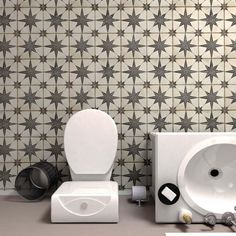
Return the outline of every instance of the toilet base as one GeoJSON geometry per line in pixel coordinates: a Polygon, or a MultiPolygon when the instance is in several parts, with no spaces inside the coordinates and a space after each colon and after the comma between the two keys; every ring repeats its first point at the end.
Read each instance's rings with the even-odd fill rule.
{"type": "Polygon", "coordinates": [[[63,183],[51,197],[51,223],[58,223],[101,222],[108,222],[115,223],[119,221],[119,214],[118,189],[118,185],[116,182],[108,181],[72,181],[63,183]]]}

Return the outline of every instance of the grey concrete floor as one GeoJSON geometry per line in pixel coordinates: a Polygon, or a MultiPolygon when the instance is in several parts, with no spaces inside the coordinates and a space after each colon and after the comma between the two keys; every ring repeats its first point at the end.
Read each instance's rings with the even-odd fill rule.
{"type": "Polygon", "coordinates": [[[120,235],[118,236],[137,236],[141,235],[148,236],[164,236],[166,232],[234,232],[234,228],[230,228],[220,225],[218,225],[212,229],[202,224],[193,224],[187,227],[188,226],[173,224],[156,224],[154,221],[154,202],[149,203],[142,207],[139,207],[134,204],[129,203],[127,196],[120,196],[120,222],[117,224],[50,224],[50,199],[46,199],[40,202],[31,203],[22,201],[18,196],[2,196],[0,199],[0,236],[26,236],[30,235],[35,236],[49,235],[62,236],[78,235],[79,236],[100,236],[98,235],[105,236],[107,235],[112,236],[120,235]]]}

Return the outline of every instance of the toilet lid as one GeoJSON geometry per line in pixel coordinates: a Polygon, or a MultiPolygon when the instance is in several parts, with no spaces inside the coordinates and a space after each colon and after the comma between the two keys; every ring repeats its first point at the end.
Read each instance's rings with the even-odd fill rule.
{"type": "Polygon", "coordinates": [[[67,123],[65,130],[64,139],[64,148],[68,163],[75,174],[103,174],[107,173],[110,169],[112,165],[115,158],[117,146],[118,138],[116,125],[113,119],[106,113],[99,110],[92,109],[89,109],[78,112],[71,117],[67,123]]]}

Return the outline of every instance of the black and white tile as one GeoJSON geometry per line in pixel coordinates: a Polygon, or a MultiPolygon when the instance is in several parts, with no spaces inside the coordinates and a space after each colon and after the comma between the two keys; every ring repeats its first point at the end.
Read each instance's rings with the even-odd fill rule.
{"type": "Polygon", "coordinates": [[[43,160],[50,161],[58,168],[61,182],[69,179],[69,170],[66,160],[63,145],[63,134],[66,122],[72,114],[82,109],[95,108],[103,110],[112,116],[117,125],[119,136],[118,150],[112,178],[118,182],[121,191],[135,185],[151,185],[151,151],[148,133],[154,131],[161,132],[198,131],[211,132],[236,131],[236,4],[234,0],[136,0],[0,0],[0,169],[0,189],[14,189],[14,179],[20,170],[33,163],[43,160]]]}

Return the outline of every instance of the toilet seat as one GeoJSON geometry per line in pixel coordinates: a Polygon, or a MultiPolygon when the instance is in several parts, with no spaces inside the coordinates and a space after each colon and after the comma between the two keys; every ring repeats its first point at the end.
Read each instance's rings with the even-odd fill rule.
{"type": "Polygon", "coordinates": [[[66,156],[68,163],[74,174],[85,175],[100,175],[108,173],[112,166],[115,158],[117,148],[118,138],[116,125],[113,119],[106,113],[99,110],[92,109],[89,109],[78,112],[71,117],[68,122],[65,129],[64,140],[64,147],[66,156]]]}

